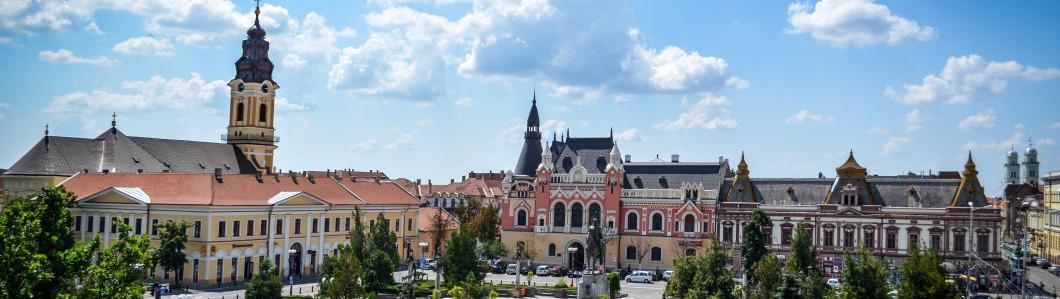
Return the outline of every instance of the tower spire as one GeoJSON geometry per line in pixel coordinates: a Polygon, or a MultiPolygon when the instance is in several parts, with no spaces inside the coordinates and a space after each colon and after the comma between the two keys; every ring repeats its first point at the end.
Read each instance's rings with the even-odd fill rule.
{"type": "Polygon", "coordinates": [[[116,113],[112,113],[112,123],[111,121],[112,128],[116,128],[116,113]]]}
{"type": "Polygon", "coordinates": [[[46,123],[45,128],[44,134],[46,138],[47,137],[49,136],[49,132],[50,124],[46,123]]]}
{"type": "Polygon", "coordinates": [[[260,10],[260,0],[255,0],[256,4],[255,13],[255,24],[258,24],[259,20],[260,10]]]}

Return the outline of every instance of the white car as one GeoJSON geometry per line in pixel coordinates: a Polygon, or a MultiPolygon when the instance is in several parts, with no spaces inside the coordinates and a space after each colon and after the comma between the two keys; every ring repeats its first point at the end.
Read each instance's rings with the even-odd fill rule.
{"type": "Polygon", "coordinates": [[[635,282],[648,283],[652,283],[652,274],[647,271],[635,271],[629,275],[625,277],[626,282],[635,282]]]}
{"type": "Polygon", "coordinates": [[[662,280],[667,281],[668,281],[671,276],[673,276],[674,271],[670,270],[666,270],[668,271],[664,271],[662,275],[662,280]]]}
{"type": "Polygon", "coordinates": [[[831,287],[833,288],[837,288],[840,286],[840,282],[838,278],[831,278],[827,280],[826,284],[831,287]]]}
{"type": "Polygon", "coordinates": [[[538,266],[535,273],[538,276],[549,276],[549,273],[550,267],[546,265],[540,265],[542,266],[538,266]]]}

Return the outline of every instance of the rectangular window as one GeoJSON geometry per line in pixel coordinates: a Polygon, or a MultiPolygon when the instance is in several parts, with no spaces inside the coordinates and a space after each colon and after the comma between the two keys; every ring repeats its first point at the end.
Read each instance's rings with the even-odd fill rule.
{"type": "Polygon", "coordinates": [[[119,220],[117,217],[111,217],[110,233],[116,233],[117,231],[117,224],[119,220]]]}
{"type": "Polygon", "coordinates": [[[867,248],[875,248],[875,232],[873,231],[865,231],[864,234],[864,247],[867,248]]]}
{"type": "Polygon", "coordinates": [[[136,222],[135,230],[135,234],[138,235],[142,234],[142,230],[143,220],[142,218],[136,218],[135,224],[136,222]]]}
{"type": "Polygon", "coordinates": [[[93,216],[89,216],[88,215],[86,224],[87,222],[86,228],[88,229],[85,231],[89,232],[93,232],[94,228],[93,221],[94,221],[94,217],[93,216]]]}
{"type": "Polygon", "coordinates": [[[276,222],[276,234],[283,234],[283,219],[277,219],[276,222]]]}
{"type": "Polygon", "coordinates": [[[199,267],[200,260],[198,259],[194,259],[193,262],[193,268],[192,283],[198,283],[198,279],[199,267]]]}
{"type": "Polygon", "coordinates": [[[909,234],[909,240],[908,249],[911,250],[919,246],[919,235],[917,234],[909,234]]]}
{"type": "MultiPolygon", "coordinates": [[[[274,257],[274,265],[280,265],[281,254],[276,254],[274,257]]],[[[280,270],[276,271],[278,272],[278,274],[282,276],[283,272],[282,267],[277,266],[276,268],[280,270]]]]}
{"type": "Polygon", "coordinates": [[[344,228],[345,226],[345,231],[350,231],[351,223],[351,219],[350,217],[346,217],[345,219],[345,223],[344,228]]]}
{"type": "Polygon", "coordinates": [[[733,228],[729,226],[726,226],[723,230],[723,240],[726,242],[733,242],[732,238],[733,236],[733,228]]]}
{"type": "Polygon", "coordinates": [[[895,231],[888,231],[886,234],[886,248],[889,249],[895,249],[897,248],[896,244],[897,232],[895,231]]]}
{"type": "Polygon", "coordinates": [[[123,223],[126,225],[130,225],[130,219],[128,218],[123,218],[123,223]]]}
{"type": "Polygon", "coordinates": [[[194,224],[193,232],[194,238],[200,238],[201,236],[201,230],[202,222],[200,221],[195,221],[194,224]]]}
{"type": "Polygon", "coordinates": [[[294,234],[301,234],[301,219],[295,219],[294,222],[294,234]]]}
{"type": "Polygon", "coordinates": [[[224,282],[223,281],[223,268],[224,262],[223,264],[223,259],[217,259],[217,263],[216,261],[217,267],[216,273],[217,277],[217,284],[219,285],[224,282]]]}
{"type": "Polygon", "coordinates": [[[931,249],[940,250],[941,250],[941,235],[939,234],[932,234],[931,237],[931,249]]]}
{"type": "Polygon", "coordinates": [[[261,235],[266,235],[267,233],[267,229],[268,225],[267,220],[260,220],[260,231],[261,235]]]}
{"type": "Polygon", "coordinates": [[[843,247],[854,247],[854,234],[853,230],[845,230],[843,234],[843,247]]]}
{"type": "Polygon", "coordinates": [[[823,242],[824,246],[829,247],[835,246],[834,245],[834,231],[830,229],[826,229],[824,233],[823,242]]]}
{"type": "Polygon", "coordinates": [[[233,283],[237,281],[238,258],[231,258],[231,269],[230,274],[231,276],[231,280],[233,283]]]}
{"type": "Polygon", "coordinates": [[[334,231],[338,232],[339,230],[340,232],[340,219],[339,217],[335,217],[334,220],[334,231]]]}
{"type": "Polygon", "coordinates": [[[157,235],[158,231],[158,225],[159,219],[152,219],[152,223],[151,232],[152,235],[157,235]]]}
{"type": "Polygon", "coordinates": [[[374,227],[375,221],[376,220],[370,220],[370,223],[369,228],[370,228],[374,227]]]}
{"type": "Polygon", "coordinates": [[[312,219],[311,222],[311,233],[318,233],[318,219],[312,219]]]}
{"type": "Polygon", "coordinates": [[[407,231],[412,231],[412,228],[413,222],[412,218],[408,218],[407,221],[407,231]]]}
{"type": "Polygon", "coordinates": [[[252,220],[247,220],[247,229],[246,236],[253,236],[254,234],[254,221],[252,220]]]}
{"type": "Polygon", "coordinates": [[[790,245],[792,234],[792,228],[790,227],[782,227],[781,244],[784,245],[790,245]]]}
{"type": "Polygon", "coordinates": [[[325,233],[330,231],[330,218],[324,218],[324,231],[325,233]]]}
{"type": "Polygon", "coordinates": [[[979,233],[977,236],[976,246],[978,252],[983,252],[983,253],[991,251],[990,250],[990,238],[988,233],[979,233]]]}
{"type": "Polygon", "coordinates": [[[954,234],[953,239],[953,250],[957,252],[961,252],[965,251],[965,238],[964,234],[954,234]]]}
{"type": "Polygon", "coordinates": [[[105,233],[106,231],[105,229],[106,225],[106,221],[105,217],[101,217],[103,216],[99,217],[98,226],[98,231],[101,233],[105,233]]]}
{"type": "Polygon", "coordinates": [[[218,237],[221,238],[226,237],[226,221],[219,221],[218,224],[218,237]]]}
{"type": "Polygon", "coordinates": [[[401,222],[400,218],[396,219],[395,218],[395,222],[394,229],[396,231],[400,231],[401,226],[401,222]]]}
{"type": "Polygon", "coordinates": [[[76,216],[75,219],[75,231],[81,231],[82,223],[81,225],[82,219],[82,217],[80,216],[76,216]]]}

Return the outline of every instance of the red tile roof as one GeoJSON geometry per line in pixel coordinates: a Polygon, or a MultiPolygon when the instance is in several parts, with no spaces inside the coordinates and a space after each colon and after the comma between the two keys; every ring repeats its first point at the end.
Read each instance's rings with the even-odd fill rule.
{"type": "Polygon", "coordinates": [[[352,192],[359,198],[368,204],[407,205],[413,205],[417,206],[421,203],[408,192],[397,184],[391,181],[385,180],[360,180],[354,181],[347,179],[340,181],[341,185],[352,192]]]}
{"type": "Polygon", "coordinates": [[[228,175],[222,176],[222,182],[216,182],[210,174],[214,190],[214,205],[256,205],[267,204],[268,199],[281,192],[303,192],[335,205],[354,205],[363,203],[329,177],[320,177],[314,176],[314,180],[310,181],[307,177],[297,173],[293,175],[287,174],[263,176],[260,183],[254,175],[228,175]]]}
{"type": "Polygon", "coordinates": [[[68,191],[72,192],[80,199],[93,195],[112,187],[138,187],[151,197],[151,204],[172,204],[209,205],[212,199],[212,189],[213,175],[200,173],[113,173],[109,174],[95,173],[79,173],[65,181],[62,185],[68,191]]]}
{"type": "Polygon", "coordinates": [[[458,220],[449,213],[437,207],[421,207],[418,211],[418,216],[417,220],[419,231],[428,232],[433,230],[431,222],[437,213],[442,213],[444,218],[445,217],[449,219],[449,223],[446,230],[456,230],[460,228],[458,220]]]}

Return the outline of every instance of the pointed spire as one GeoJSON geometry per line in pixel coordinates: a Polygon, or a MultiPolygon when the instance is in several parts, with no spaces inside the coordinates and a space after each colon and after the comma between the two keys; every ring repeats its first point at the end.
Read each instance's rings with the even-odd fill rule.
{"type": "Polygon", "coordinates": [[[966,176],[975,175],[979,172],[977,172],[975,163],[973,161],[971,150],[969,150],[968,153],[968,158],[966,163],[965,166],[964,175],[966,176]]]}
{"type": "Polygon", "coordinates": [[[44,142],[46,152],[48,150],[49,140],[49,125],[50,124],[46,123],[44,134],[44,142]]]}
{"type": "Polygon", "coordinates": [[[613,131],[613,127],[611,127],[610,130],[610,135],[609,133],[610,138],[612,138],[613,140],[614,136],[613,131]]]}
{"type": "Polygon", "coordinates": [[[112,128],[116,128],[116,113],[112,113],[112,123],[111,121],[112,128]]]}
{"type": "Polygon", "coordinates": [[[256,26],[259,22],[260,8],[260,0],[255,0],[256,4],[255,15],[255,22],[256,26]]]}
{"type": "Polygon", "coordinates": [[[45,137],[48,137],[49,135],[50,124],[46,123],[44,134],[45,137]]]}
{"type": "Polygon", "coordinates": [[[853,155],[853,151],[850,150],[847,160],[843,164],[836,168],[837,175],[840,177],[854,177],[863,178],[867,176],[867,172],[866,168],[862,167],[856,160],[853,155]]]}
{"type": "Polygon", "coordinates": [[[745,160],[745,155],[743,151],[741,151],[741,157],[739,162],[737,166],[737,169],[736,174],[739,176],[746,176],[750,173],[749,172],[748,166],[745,160]]]}

